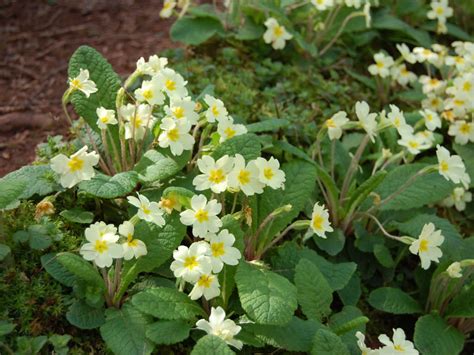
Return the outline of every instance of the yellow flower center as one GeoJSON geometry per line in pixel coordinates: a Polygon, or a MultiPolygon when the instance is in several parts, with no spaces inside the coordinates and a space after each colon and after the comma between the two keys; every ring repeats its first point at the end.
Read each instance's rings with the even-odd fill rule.
{"type": "Polygon", "coordinates": [[[431,51],[427,49],[424,49],[423,51],[423,55],[428,56],[431,54],[431,51]]]}
{"type": "Polygon", "coordinates": [[[433,78],[429,80],[429,83],[433,86],[434,86],[438,85],[439,81],[438,79],[434,78],[433,78]]]}
{"type": "Polygon", "coordinates": [[[84,165],[84,160],[76,156],[77,157],[72,157],[67,164],[71,172],[75,172],[81,170],[83,170],[82,169],[84,165]]]}
{"type": "Polygon", "coordinates": [[[172,109],[172,111],[174,115],[177,119],[183,118],[184,116],[184,108],[182,107],[176,107],[172,109]]]}
{"type": "Polygon", "coordinates": [[[202,275],[197,282],[197,283],[199,287],[210,288],[214,277],[211,275],[202,275]]]}
{"type": "Polygon", "coordinates": [[[412,141],[414,140],[410,141],[409,141],[408,145],[412,148],[415,149],[419,147],[419,143],[416,141],[412,141]]]}
{"type": "Polygon", "coordinates": [[[422,239],[420,242],[419,247],[419,252],[426,252],[428,250],[429,244],[427,240],[426,239],[422,239]]]}
{"type": "Polygon", "coordinates": [[[456,56],[454,59],[456,63],[460,64],[464,63],[464,58],[459,56],[456,56]]]}
{"type": "Polygon", "coordinates": [[[278,25],[274,27],[273,32],[275,37],[280,37],[282,36],[284,32],[284,28],[281,26],[278,25]]]}
{"type": "Polygon", "coordinates": [[[320,215],[315,215],[313,219],[313,220],[312,224],[314,229],[318,230],[322,229],[323,221],[324,223],[324,218],[320,215]]]}
{"type": "Polygon", "coordinates": [[[465,102],[464,100],[455,99],[454,102],[455,105],[458,106],[462,106],[466,103],[465,102]]]}
{"type": "Polygon", "coordinates": [[[101,254],[108,250],[108,247],[106,241],[100,240],[96,240],[94,247],[95,251],[101,254]]]}
{"type": "Polygon", "coordinates": [[[162,207],[169,209],[173,209],[176,204],[176,200],[174,198],[170,197],[171,198],[162,198],[160,202],[162,207]]]}
{"type": "Polygon", "coordinates": [[[336,125],[333,119],[331,118],[326,121],[326,126],[329,128],[336,128],[336,125]]]}
{"type": "Polygon", "coordinates": [[[143,204],[141,206],[141,210],[142,210],[144,214],[149,215],[151,212],[151,210],[149,209],[147,205],[143,204]]]}
{"type": "Polygon", "coordinates": [[[398,118],[397,116],[394,120],[394,123],[393,123],[396,128],[399,128],[401,123],[399,116],[398,118]]]}
{"type": "Polygon", "coordinates": [[[200,209],[195,213],[195,216],[196,220],[200,223],[202,223],[209,220],[208,212],[206,210],[200,209]]]}
{"type": "Polygon", "coordinates": [[[427,120],[431,122],[433,119],[433,115],[431,114],[427,114],[426,117],[427,120]]]}
{"type": "Polygon", "coordinates": [[[138,241],[135,239],[133,239],[133,235],[132,234],[128,234],[127,238],[127,242],[128,246],[133,247],[137,247],[138,245],[138,241]]]}
{"type": "Polygon", "coordinates": [[[184,267],[190,270],[192,270],[199,265],[198,261],[196,260],[196,256],[189,256],[187,257],[186,257],[183,266],[184,264],[184,267]]]}
{"type": "Polygon", "coordinates": [[[400,70],[402,71],[400,71],[402,76],[406,76],[410,73],[409,72],[405,67],[400,70]]]}
{"type": "Polygon", "coordinates": [[[100,121],[105,124],[106,124],[110,121],[109,120],[108,116],[104,116],[100,118],[100,121]]]}
{"type": "Polygon", "coordinates": [[[440,170],[443,172],[447,172],[449,170],[449,166],[447,162],[445,161],[441,161],[439,165],[440,166],[440,170]]]}
{"type": "Polygon", "coordinates": [[[380,69],[384,68],[384,66],[385,66],[383,62],[380,61],[376,61],[376,66],[380,69]]]}
{"type": "Polygon", "coordinates": [[[236,132],[233,128],[229,127],[227,127],[224,131],[224,132],[228,139],[229,138],[233,138],[231,137],[235,136],[236,132]]]}
{"type": "Polygon", "coordinates": [[[406,350],[400,345],[394,345],[394,349],[398,351],[404,352],[406,350]]]}
{"type": "Polygon", "coordinates": [[[214,169],[210,171],[208,180],[216,184],[220,183],[225,180],[225,176],[222,170],[220,169],[214,169]]]}
{"type": "Polygon", "coordinates": [[[444,13],[444,9],[442,7],[438,7],[436,8],[436,12],[438,15],[442,15],[444,13]]]}
{"type": "Polygon", "coordinates": [[[214,116],[218,116],[219,115],[219,111],[217,107],[217,105],[213,105],[211,109],[211,111],[214,116]]]}
{"type": "Polygon", "coordinates": [[[275,174],[274,173],[272,169],[268,167],[263,169],[263,174],[266,179],[271,180],[275,174]]]}
{"type": "Polygon", "coordinates": [[[472,88],[472,84],[469,82],[465,82],[463,86],[463,90],[467,92],[469,92],[472,88]]]}
{"type": "Polygon", "coordinates": [[[78,79],[76,78],[72,80],[71,81],[70,85],[74,88],[77,89],[81,89],[83,86],[82,82],[78,79]]]}
{"type": "Polygon", "coordinates": [[[222,242],[218,242],[216,243],[212,243],[211,246],[211,250],[212,254],[214,257],[218,257],[224,255],[225,253],[224,247],[224,243],[222,242]]]}
{"type": "Polygon", "coordinates": [[[247,170],[241,170],[239,173],[238,177],[237,177],[240,184],[245,185],[249,183],[250,181],[250,172],[247,170]]]}
{"type": "Polygon", "coordinates": [[[151,90],[147,89],[149,90],[144,90],[143,93],[143,97],[147,100],[149,100],[153,98],[153,94],[152,90],[151,90]]]}
{"type": "Polygon", "coordinates": [[[172,91],[176,90],[176,85],[175,81],[174,81],[170,79],[168,79],[167,81],[166,79],[165,85],[166,89],[170,91],[172,91]]]}
{"type": "Polygon", "coordinates": [[[171,141],[176,142],[179,138],[179,130],[176,128],[172,128],[174,129],[170,129],[167,133],[167,136],[171,141]]]}
{"type": "Polygon", "coordinates": [[[466,135],[470,133],[470,125],[468,123],[464,122],[460,127],[460,129],[459,129],[462,134],[466,135]]]}
{"type": "Polygon", "coordinates": [[[133,120],[135,128],[139,128],[143,123],[143,121],[140,116],[136,115],[135,115],[133,120]]]}

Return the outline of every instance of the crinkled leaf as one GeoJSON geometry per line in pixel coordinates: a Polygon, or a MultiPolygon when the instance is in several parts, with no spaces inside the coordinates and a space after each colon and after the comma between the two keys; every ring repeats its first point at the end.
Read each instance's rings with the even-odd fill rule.
{"type": "Polygon", "coordinates": [[[332,293],[333,291],[316,265],[307,259],[302,259],[295,268],[295,284],[297,288],[297,294],[298,302],[301,306],[304,313],[309,319],[313,319],[320,320],[331,312],[330,306],[333,300],[332,293]]]}
{"type": "Polygon", "coordinates": [[[60,215],[67,220],[71,222],[83,224],[89,224],[93,221],[94,215],[92,212],[86,211],[80,208],[75,208],[68,210],[64,210],[60,212],[60,215]]]}
{"type": "Polygon", "coordinates": [[[470,284],[466,289],[464,289],[453,298],[446,311],[446,315],[449,317],[453,317],[474,318],[474,284],[470,284]]]}
{"type": "Polygon", "coordinates": [[[375,290],[371,292],[368,300],[371,306],[377,309],[388,313],[397,314],[404,314],[421,313],[422,309],[418,302],[408,294],[397,288],[387,287],[383,287],[375,290]]]}
{"type": "Polygon", "coordinates": [[[146,333],[147,338],[151,340],[154,344],[163,344],[168,345],[178,343],[188,338],[191,327],[189,324],[181,320],[172,320],[170,321],[159,321],[149,325],[147,328],[146,333]]]}
{"type": "Polygon", "coordinates": [[[248,131],[248,132],[253,133],[268,132],[275,131],[282,128],[286,127],[289,125],[289,121],[285,119],[266,119],[268,120],[263,120],[259,122],[253,123],[246,126],[248,131]]]}
{"type": "Polygon", "coordinates": [[[119,173],[111,177],[110,176],[98,173],[90,180],[81,182],[79,185],[80,190],[86,192],[95,197],[110,199],[127,195],[134,190],[138,182],[138,174],[134,171],[128,171],[126,172],[119,173]]]}
{"type": "Polygon", "coordinates": [[[15,324],[7,321],[0,321],[0,337],[6,335],[10,333],[14,330],[15,326],[15,324]]]}
{"type": "Polygon", "coordinates": [[[446,180],[437,172],[433,172],[417,177],[410,185],[405,188],[402,187],[409,179],[427,165],[417,163],[416,164],[404,165],[397,167],[390,171],[382,182],[375,191],[380,196],[382,200],[392,194],[402,189],[395,197],[381,206],[380,210],[405,210],[420,207],[437,202],[449,195],[454,188],[454,184],[446,180]]]}
{"type": "Polygon", "coordinates": [[[145,316],[132,306],[126,304],[120,309],[113,309],[111,308],[106,311],[106,322],[100,328],[100,332],[104,341],[114,354],[119,355],[141,355],[150,354],[153,349],[153,345],[145,336],[147,326],[149,322],[145,316]]]}
{"type": "Polygon", "coordinates": [[[94,329],[100,327],[105,321],[104,308],[95,308],[90,306],[81,300],[76,300],[69,308],[66,314],[67,320],[73,325],[81,329],[94,329]]]}
{"type": "Polygon", "coordinates": [[[464,342],[464,335],[452,326],[448,324],[438,315],[425,315],[418,319],[415,325],[414,340],[416,349],[423,355],[448,355],[459,354],[463,348],[464,342]]]}
{"type": "Polygon", "coordinates": [[[150,150],[147,151],[133,169],[139,174],[139,180],[146,183],[161,181],[163,181],[173,176],[183,169],[183,168],[191,158],[191,151],[184,151],[182,155],[178,156],[173,156],[168,149],[159,148],[150,150]]]}
{"type": "Polygon", "coordinates": [[[145,313],[161,319],[167,319],[172,320],[177,319],[192,320],[196,318],[196,316],[205,316],[203,309],[194,301],[191,300],[188,295],[175,289],[163,287],[157,287],[155,288],[151,288],[137,294],[132,299],[132,303],[136,308],[145,313]]]}
{"type": "Polygon", "coordinates": [[[116,95],[121,86],[121,82],[119,77],[105,58],[97,51],[93,48],[88,46],[80,46],[74,53],[70,59],[69,63],[68,74],[71,79],[79,75],[80,69],[87,69],[90,75],[90,79],[96,84],[98,91],[87,98],[82,92],[78,91],[74,92],[71,96],[71,101],[78,115],[84,118],[91,128],[97,132],[100,131],[96,123],[97,119],[96,110],[99,106],[108,109],[115,109],[116,95]]]}
{"type": "Polygon", "coordinates": [[[81,257],[77,255],[69,253],[61,253],[56,256],[59,263],[79,280],[83,281],[89,285],[95,287],[99,289],[105,289],[104,282],[98,271],[93,267],[91,263],[85,260],[81,257]]]}
{"type": "Polygon", "coordinates": [[[218,337],[214,335],[206,335],[200,339],[196,344],[191,352],[191,355],[230,355],[235,354],[226,343],[225,341],[218,337]]]}
{"type": "Polygon", "coordinates": [[[253,134],[249,133],[247,134],[239,135],[225,141],[217,146],[212,155],[216,160],[225,155],[232,156],[239,154],[243,156],[246,161],[249,161],[260,157],[261,150],[261,146],[257,136],[253,134]]]}
{"type": "Polygon", "coordinates": [[[237,272],[235,277],[242,307],[249,317],[258,323],[265,324],[284,324],[291,320],[293,314],[297,307],[296,287],[285,278],[268,270],[262,269],[246,262],[241,262],[238,267],[237,272]]]}
{"type": "Polygon", "coordinates": [[[350,355],[349,351],[339,336],[328,330],[324,329],[319,329],[316,333],[313,340],[313,346],[311,350],[311,355],[350,355]]]}
{"type": "Polygon", "coordinates": [[[224,33],[224,29],[220,21],[211,17],[202,17],[194,18],[186,16],[177,20],[172,26],[170,30],[170,35],[172,40],[182,42],[188,45],[198,45],[208,40],[216,34],[224,33]]]}
{"type": "Polygon", "coordinates": [[[56,254],[52,253],[50,254],[46,254],[41,257],[41,263],[43,267],[54,279],[67,286],[72,287],[76,278],[74,274],[70,272],[67,268],[57,261],[56,254]]]}
{"type": "Polygon", "coordinates": [[[290,351],[309,352],[312,346],[312,338],[318,329],[324,329],[324,325],[315,320],[304,320],[297,317],[292,317],[290,321],[283,325],[273,325],[251,324],[247,324],[243,326],[245,330],[254,334],[266,343],[275,347],[284,349],[290,351]]]}

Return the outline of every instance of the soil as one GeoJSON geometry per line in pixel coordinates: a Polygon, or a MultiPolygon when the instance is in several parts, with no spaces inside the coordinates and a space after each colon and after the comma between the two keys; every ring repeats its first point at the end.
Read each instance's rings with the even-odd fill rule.
{"type": "Polygon", "coordinates": [[[44,0],[40,1],[22,0],[4,0],[0,5],[0,88],[0,170],[0,177],[33,161],[37,144],[45,141],[47,136],[62,135],[68,137],[68,127],[61,108],[61,97],[67,86],[67,70],[68,60],[78,46],[86,44],[95,48],[105,56],[120,75],[126,75],[133,71],[137,59],[142,56],[146,58],[164,49],[177,46],[169,40],[169,28],[172,22],[158,17],[163,1],[155,0],[44,0]]]}

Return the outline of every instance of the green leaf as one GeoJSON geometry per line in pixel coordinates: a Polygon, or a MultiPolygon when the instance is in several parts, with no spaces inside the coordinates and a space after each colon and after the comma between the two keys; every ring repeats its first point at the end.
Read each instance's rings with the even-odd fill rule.
{"type": "Polygon", "coordinates": [[[224,340],[214,335],[206,335],[200,339],[196,344],[191,352],[191,355],[229,355],[236,354],[229,347],[224,340]]]}
{"type": "Polygon", "coordinates": [[[394,261],[389,249],[383,244],[378,244],[374,245],[374,254],[376,258],[380,263],[383,267],[390,268],[394,266],[394,261]]]}
{"type": "Polygon", "coordinates": [[[244,24],[240,27],[235,36],[235,38],[241,41],[251,40],[255,40],[260,39],[265,31],[264,27],[255,23],[250,17],[246,17],[245,20],[244,24]]]}
{"type": "Polygon", "coordinates": [[[357,331],[365,332],[365,324],[369,322],[368,318],[363,316],[361,310],[354,306],[345,306],[341,312],[332,315],[329,321],[329,326],[334,333],[340,336],[346,336],[354,338],[357,331]]]}
{"type": "Polygon", "coordinates": [[[139,174],[139,180],[146,183],[163,181],[175,175],[182,170],[191,158],[191,151],[184,151],[181,156],[173,156],[168,149],[160,149],[153,150],[148,150],[133,169],[139,174]]]}
{"type": "Polygon", "coordinates": [[[31,355],[38,354],[47,342],[48,338],[47,336],[41,336],[33,337],[21,336],[16,338],[17,345],[17,349],[16,354],[23,355],[31,355]]]}
{"type": "Polygon", "coordinates": [[[237,154],[241,154],[247,162],[260,157],[261,152],[261,148],[259,140],[257,136],[253,134],[249,133],[233,137],[234,138],[229,139],[218,145],[212,154],[213,158],[216,160],[225,155],[234,156],[237,154]]]}
{"type": "Polygon", "coordinates": [[[80,69],[87,69],[90,75],[90,79],[96,84],[98,91],[87,98],[82,92],[78,91],[74,92],[71,96],[71,101],[78,115],[84,118],[93,130],[97,132],[100,131],[96,122],[97,120],[96,109],[101,106],[107,109],[115,109],[116,95],[121,86],[121,82],[119,77],[114,71],[112,67],[102,55],[94,49],[88,46],[81,46],[75,52],[70,59],[69,63],[68,74],[70,78],[76,77],[79,73],[80,69]]]}
{"type": "Polygon", "coordinates": [[[456,144],[452,146],[456,152],[462,159],[465,165],[466,169],[467,172],[471,179],[470,187],[474,187],[474,143],[469,143],[465,145],[460,145],[456,144]]]}
{"type": "Polygon", "coordinates": [[[416,238],[420,235],[424,225],[431,222],[435,225],[436,229],[440,229],[445,239],[443,243],[440,247],[443,253],[442,259],[446,258],[446,256],[450,259],[455,260],[459,259],[461,251],[463,247],[463,241],[461,236],[454,226],[447,220],[434,215],[424,214],[420,214],[415,217],[403,223],[392,222],[393,225],[400,230],[400,232],[416,238]]]}
{"type": "Polygon", "coordinates": [[[52,253],[50,254],[46,254],[41,257],[41,264],[43,267],[54,279],[68,287],[72,287],[76,278],[74,274],[68,271],[68,269],[58,262],[57,257],[56,259],[56,254],[52,253]]]}
{"type": "Polygon", "coordinates": [[[312,346],[312,339],[317,330],[325,328],[320,322],[313,320],[304,320],[297,317],[292,317],[290,321],[283,325],[275,325],[247,324],[243,325],[243,329],[250,331],[268,344],[278,348],[282,348],[289,351],[300,352],[309,352],[312,346]]]}
{"type": "Polygon", "coordinates": [[[198,304],[190,299],[186,294],[175,289],[162,287],[148,289],[137,294],[132,299],[133,305],[142,312],[146,313],[158,318],[172,320],[176,319],[191,320],[195,319],[198,316],[205,316],[206,314],[198,304]]]}
{"type": "Polygon", "coordinates": [[[349,281],[344,288],[338,291],[338,294],[344,305],[356,305],[360,298],[362,292],[361,289],[361,285],[360,278],[357,273],[354,273],[349,281]]]}
{"type": "Polygon", "coordinates": [[[338,254],[343,250],[345,243],[345,237],[340,229],[336,229],[335,231],[327,233],[327,238],[322,238],[313,233],[313,239],[318,247],[322,250],[328,253],[329,255],[334,256],[338,254]]]}
{"type": "MultiPolygon", "coordinates": [[[[438,172],[433,172],[421,176],[415,179],[412,184],[405,188],[392,199],[380,207],[381,210],[405,210],[420,207],[437,202],[441,200],[451,193],[454,187],[452,183],[443,178],[438,172]]],[[[393,193],[397,192],[411,177],[426,166],[426,164],[415,163],[417,164],[403,165],[397,167],[390,171],[384,180],[375,191],[380,196],[382,200],[393,193]]]]}
{"type": "Polygon", "coordinates": [[[332,263],[328,261],[324,258],[318,255],[313,251],[305,248],[301,254],[301,257],[308,259],[316,265],[324,276],[334,292],[343,289],[348,283],[357,268],[357,264],[352,262],[336,263],[332,263]]]}
{"type": "Polygon", "coordinates": [[[333,291],[316,265],[307,259],[302,259],[295,268],[295,284],[297,288],[297,294],[298,302],[301,306],[304,314],[310,319],[320,320],[332,312],[330,306],[333,300],[332,293],[333,291]]]}
{"type": "Polygon", "coordinates": [[[147,338],[156,344],[163,344],[168,345],[178,343],[188,338],[191,327],[188,323],[180,320],[174,320],[170,321],[159,321],[152,324],[147,327],[146,334],[147,338]]]}
{"type": "Polygon", "coordinates": [[[197,18],[193,18],[186,16],[177,20],[172,26],[170,30],[170,36],[173,41],[179,41],[189,45],[198,45],[205,42],[216,34],[224,33],[224,29],[220,21],[210,17],[205,18],[201,17],[197,18]]]}
{"type": "Polygon", "coordinates": [[[57,261],[68,271],[75,276],[76,279],[83,281],[87,284],[96,288],[105,290],[104,282],[98,271],[94,268],[90,262],[88,262],[81,257],[77,255],[69,253],[62,253],[57,255],[57,261]]]}
{"type": "Polygon", "coordinates": [[[48,195],[52,192],[56,191],[60,188],[54,179],[54,174],[49,165],[35,165],[31,166],[25,166],[15,171],[8,174],[0,179],[0,209],[8,208],[21,199],[27,199],[36,194],[40,196],[48,195]]]}
{"type": "Polygon", "coordinates": [[[419,44],[424,47],[429,48],[432,42],[429,34],[425,31],[416,29],[409,25],[405,22],[398,18],[385,12],[379,12],[373,17],[372,26],[373,28],[378,29],[398,31],[402,33],[406,36],[411,38],[419,44]]]}
{"type": "Polygon", "coordinates": [[[14,330],[15,326],[15,324],[7,321],[0,321],[0,337],[9,334],[14,330]]]}
{"type": "Polygon", "coordinates": [[[60,212],[60,215],[67,220],[74,223],[87,224],[88,224],[92,223],[94,216],[93,212],[86,211],[80,208],[75,208],[68,210],[64,210],[60,212]]]}
{"type": "Polygon", "coordinates": [[[409,295],[397,288],[387,287],[383,287],[375,290],[371,292],[368,300],[371,306],[377,309],[388,313],[397,314],[404,314],[421,313],[422,309],[418,302],[409,295]]]}
{"type": "Polygon", "coordinates": [[[136,278],[139,273],[152,271],[153,269],[157,268],[170,258],[173,252],[180,244],[186,232],[186,227],[180,222],[178,213],[170,216],[165,216],[165,227],[160,227],[153,223],[141,221],[135,226],[135,236],[146,244],[147,248],[147,255],[141,257],[135,261],[126,262],[122,274],[122,278],[117,298],[122,296],[131,282],[136,278]]]}
{"type": "Polygon", "coordinates": [[[416,348],[422,355],[449,355],[458,354],[462,351],[464,344],[464,335],[455,328],[448,324],[438,315],[426,315],[418,319],[415,326],[414,340],[416,348]]]}
{"type": "Polygon", "coordinates": [[[352,214],[360,204],[362,204],[371,192],[375,190],[383,181],[387,175],[387,171],[379,171],[361,184],[350,196],[350,199],[347,205],[346,211],[346,215],[352,215],[352,214]]]}
{"type": "Polygon", "coordinates": [[[110,199],[127,195],[134,190],[138,182],[138,174],[134,171],[129,171],[125,172],[119,173],[111,177],[100,173],[96,174],[91,180],[83,181],[79,184],[79,189],[95,197],[110,199]]]}
{"type": "Polygon", "coordinates": [[[101,326],[100,331],[103,339],[109,348],[117,355],[142,355],[149,354],[153,351],[153,346],[150,341],[146,339],[145,334],[148,322],[147,318],[136,309],[127,304],[120,309],[113,309],[111,308],[106,311],[106,322],[101,326]]]}
{"type": "Polygon", "coordinates": [[[285,278],[279,275],[246,262],[241,262],[238,267],[236,275],[236,281],[242,307],[249,317],[258,323],[267,324],[284,324],[291,320],[293,314],[297,307],[296,287],[285,278]]]}
{"type": "Polygon", "coordinates": [[[254,133],[267,132],[276,131],[282,128],[284,128],[288,126],[290,122],[288,120],[284,119],[266,119],[268,120],[263,120],[259,122],[253,123],[246,126],[249,133],[254,133]]]}
{"type": "Polygon", "coordinates": [[[105,323],[105,317],[103,308],[95,308],[90,306],[81,300],[76,300],[69,308],[66,314],[67,320],[73,325],[81,329],[94,329],[99,327],[105,323]]]}
{"type": "Polygon", "coordinates": [[[340,338],[340,337],[328,330],[321,329],[316,332],[314,337],[313,346],[311,350],[311,355],[350,355],[349,351],[340,338]]]}
{"type": "Polygon", "coordinates": [[[451,317],[474,318],[474,284],[469,284],[468,288],[464,289],[458,294],[453,298],[446,311],[446,316],[451,317]]]}
{"type": "Polygon", "coordinates": [[[4,244],[0,244],[0,261],[2,261],[10,254],[11,250],[9,246],[4,244]]]}
{"type": "Polygon", "coordinates": [[[314,165],[300,160],[295,160],[290,162],[283,164],[282,169],[285,173],[286,179],[284,190],[279,189],[275,190],[267,187],[262,194],[258,196],[258,222],[261,223],[271,212],[280,207],[290,204],[292,207],[291,211],[282,213],[275,217],[267,226],[261,234],[265,237],[260,239],[264,242],[272,239],[299,215],[308,199],[312,194],[316,183],[316,169],[314,165]]]}

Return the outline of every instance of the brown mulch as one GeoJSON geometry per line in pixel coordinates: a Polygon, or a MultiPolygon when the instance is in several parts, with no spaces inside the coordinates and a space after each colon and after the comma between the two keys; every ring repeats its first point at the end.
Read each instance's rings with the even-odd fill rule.
{"type": "Polygon", "coordinates": [[[0,3],[0,98],[0,177],[33,161],[35,157],[35,147],[49,136],[60,135],[67,136],[68,128],[61,107],[61,97],[67,86],[67,66],[69,58],[78,46],[86,44],[95,48],[105,56],[120,75],[125,75],[134,70],[136,60],[142,56],[146,57],[177,45],[170,41],[168,32],[171,22],[158,17],[163,1],[155,0],[34,0],[7,0],[0,3]]]}

